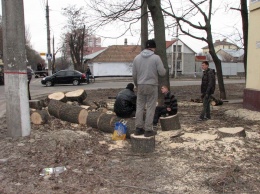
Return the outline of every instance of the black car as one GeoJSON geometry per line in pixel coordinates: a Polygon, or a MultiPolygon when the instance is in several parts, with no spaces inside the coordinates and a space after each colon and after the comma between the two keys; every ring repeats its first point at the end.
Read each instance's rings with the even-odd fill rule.
{"type": "Polygon", "coordinates": [[[47,87],[52,86],[56,84],[69,84],[78,85],[81,83],[87,82],[86,81],[86,76],[85,74],[75,70],[61,70],[50,76],[44,77],[41,82],[44,85],[49,86],[47,87]]]}

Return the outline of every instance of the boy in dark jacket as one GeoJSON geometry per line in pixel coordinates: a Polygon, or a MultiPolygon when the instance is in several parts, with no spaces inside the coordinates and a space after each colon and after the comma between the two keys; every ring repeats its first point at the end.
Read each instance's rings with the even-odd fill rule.
{"type": "Polygon", "coordinates": [[[116,100],[114,106],[114,111],[118,117],[126,118],[133,117],[135,116],[136,106],[136,98],[137,98],[133,90],[134,88],[134,84],[130,83],[129,83],[126,88],[119,92],[117,96],[116,95],[116,100]]]}
{"type": "Polygon", "coordinates": [[[164,95],[164,105],[162,106],[157,106],[155,112],[153,121],[153,125],[156,126],[160,117],[160,116],[165,115],[173,115],[177,114],[177,109],[178,111],[177,104],[177,100],[174,95],[170,92],[167,86],[162,86],[161,89],[161,91],[164,95]]]}
{"type": "Polygon", "coordinates": [[[213,93],[214,95],[215,87],[215,81],[216,83],[215,76],[215,72],[214,70],[209,68],[209,64],[207,61],[203,61],[201,67],[203,71],[203,74],[201,86],[201,97],[203,101],[203,109],[198,120],[201,121],[211,119],[210,110],[210,98],[213,93]]]}

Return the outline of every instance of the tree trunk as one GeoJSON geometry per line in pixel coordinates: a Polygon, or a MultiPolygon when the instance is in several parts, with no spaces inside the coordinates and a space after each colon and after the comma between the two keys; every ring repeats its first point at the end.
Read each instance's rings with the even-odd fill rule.
{"type": "Polygon", "coordinates": [[[113,121],[116,116],[111,114],[103,114],[101,115],[100,115],[97,125],[98,130],[100,130],[107,133],[113,133],[114,131],[114,126],[112,124],[113,121]]]}
{"type": "Polygon", "coordinates": [[[161,128],[163,130],[161,131],[177,130],[181,128],[181,126],[179,120],[178,114],[174,115],[173,115],[166,117],[160,117],[161,128]]]}
{"type": "Polygon", "coordinates": [[[87,120],[88,114],[87,110],[80,107],[70,105],[56,100],[51,100],[48,106],[48,110],[50,114],[62,120],[67,121],[72,123],[85,124],[87,120]]]}
{"type": "Polygon", "coordinates": [[[57,93],[53,93],[49,95],[48,96],[48,101],[52,100],[50,99],[57,100],[63,102],[67,102],[67,99],[64,93],[62,92],[55,92],[57,93]]]}
{"type": "Polygon", "coordinates": [[[29,106],[31,109],[35,109],[40,110],[42,109],[42,101],[38,100],[29,100],[29,106]]]}
{"type": "Polygon", "coordinates": [[[89,126],[93,128],[98,129],[98,125],[99,119],[100,118],[102,114],[105,114],[101,112],[89,112],[87,119],[87,126],[89,126]]]}
{"type": "Polygon", "coordinates": [[[247,56],[248,40],[248,10],[247,1],[243,0],[240,0],[241,6],[241,14],[242,20],[243,32],[244,48],[244,65],[245,77],[246,79],[247,71],[247,56]]]}
{"type": "Polygon", "coordinates": [[[235,127],[233,128],[219,128],[218,130],[218,134],[219,138],[232,137],[246,137],[245,129],[241,127],[235,127]]]}
{"type": "Polygon", "coordinates": [[[141,48],[142,50],[145,49],[145,45],[147,40],[148,40],[148,18],[147,5],[146,0],[142,0],[141,3],[142,3],[141,12],[141,48]]]}
{"type": "Polygon", "coordinates": [[[155,136],[149,137],[144,137],[143,135],[139,136],[135,136],[133,133],[131,136],[131,143],[132,151],[135,153],[150,153],[154,151],[155,149],[155,136]]]}
{"type": "Polygon", "coordinates": [[[207,39],[209,50],[209,52],[215,64],[216,69],[217,73],[218,83],[220,94],[220,99],[226,99],[226,95],[224,83],[223,79],[223,75],[222,70],[221,61],[218,57],[215,51],[214,45],[213,44],[213,40],[211,32],[211,28],[210,21],[208,21],[207,28],[207,39]]]}
{"type": "Polygon", "coordinates": [[[170,86],[169,77],[169,70],[167,60],[166,50],[165,31],[164,18],[161,9],[161,1],[159,0],[148,0],[146,1],[151,14],[154,26],[154,33],[157,47],[156,48],[156,54],[158,54],[160,56],[166,70],[166,75],[162,77],[159,77],[159,85],[158,89],[159,93],[159,101],[158,99],[159,105],[163,104],[164,96],[160,91],[160,86],[165,85],[168,87],[170,86]]]}
{"type": "Polygon", "coordinates": [[[49,115],[47,111],[45,110],[38,110],[36,111],[35,111],[31,114],[30,119],[31,117],[31,122],[34,124],[39,125],[47,123],[49,119],[49,115]]]}
{"type": "Polygon", "coordinates": [[[80,103],[81,103],[87,98],[87,94],[85,90],[81,89],[78,90],[70,92],[68,92],[65,94],[66,98],[70,101],[76,101],[80,103]]]}

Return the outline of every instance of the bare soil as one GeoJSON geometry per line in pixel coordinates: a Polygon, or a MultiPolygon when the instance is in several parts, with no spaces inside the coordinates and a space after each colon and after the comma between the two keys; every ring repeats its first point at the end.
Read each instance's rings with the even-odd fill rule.
{"type": "MultiPolygon", "coordinates": [[[[183,134],[174,138],[174,131],[163,132],[159,129],[156,138],[156,151],[149,154],[138,154],[131,151],[130,140],[122,141],[111,141],[111,134],[107,134],[87,126],[69,123],[52,117],[47,125],[32,125],[31,135],[27,137],[11,138],[6,136],[7,127],[5,118],[0,118],[0,194],[8,194],[24,193],[55,194],[73,193],[78,194],[88,193],[99,194],[162,193],[166,194],[177,193],[260,193],[260,121],[256,119],[250,120],[250,117],[242,118],[235,114],[226,114],[226,111],[243,110],[242,103],[233,104],[226,102],[221,106],[212,107],[212,119],[198,123],[197,119],[202,107],[200,103],[190,102],[190,98],[199,98],[199,86],[172,87],[171,89],[177,97],[179,105],[179,116],[183,134]],[[233,137],[218,139],[217,129],[223,127],[245,127],[247,137],[233,137]],[[65,171],[59,174],[40,176],[42,169],[49,167],[66,167],[65,171]]],[[[98,101],[107,100],[107,96],[116,96],[118,89],[88,91],[88,101],[98,101]]],[[[226,86],[228,100],[237,99],[242,99],[243,95],[244,84],[231,84],[226,86]]],[[[215,97],[219,97],[217,91],[215,97]]]]}

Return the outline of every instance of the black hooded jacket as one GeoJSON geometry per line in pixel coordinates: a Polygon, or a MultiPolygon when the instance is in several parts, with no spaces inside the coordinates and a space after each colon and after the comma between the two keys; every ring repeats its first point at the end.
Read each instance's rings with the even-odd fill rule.
{"type": "Polygon", "coordinates": [[[207,94],[209,95],[214,94],[216,82],[215,75],[215,71],[212,69],[209,68],[203,72],[203,74],[201,86],[201,93],[203,94],[207,94]]]}
{"type": "Polygon", "coordinates": [[[123,90],[119,92],[116,98],[116,100],[114,106],[114,111],[118,117],[126,118],[131,116],[132,112],[136,110],[136,98],[137,98],[135,94],[132,90],[128,89],[123,89],[123,90]]]}

